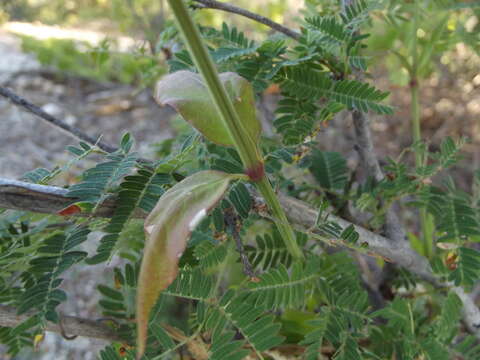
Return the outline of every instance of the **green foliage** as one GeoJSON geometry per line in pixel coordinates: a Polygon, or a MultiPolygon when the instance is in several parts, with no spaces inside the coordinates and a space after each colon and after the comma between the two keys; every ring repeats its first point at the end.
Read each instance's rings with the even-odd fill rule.
{"type": "Polygon", "coordinates": [[[56,234],[46,239],[43,245],[37,250],[38,257],[30,261],[30,267],[27,271],[28,276],[34,278],[34,285],[29,287],[19,300],[17,311],[20,315],[33,308],[38,310],[37,317],[50,321],[57,322],[59,320],[55,309],[60,303],[66,300],[66,295],[64,291],[58,288],[62,282],[60,275],[73,265],[83,260],[87,254],[80,251],[70,251],[85,241],[90,231],[88,228],[78,227],[65,234],[56,234]]]}
{"type": "Polygon", "coordinates": [[[428,195],[428,203],[427,208],[434,216],[436,221],[437,229],[442,235],[437,241],[453,241],[460,242],[469,237],[480,235],[480,224],[476,212],[472,206],[469,198],[459,191],[445,193],[434,189],[428,195]]]}
{"type": "Polygon", "coordinates": [[[26,52],[33,53],[42,65],[51,66],[65,73],[70,73],[79,76],[104,81],[116,81],[127,84],[134,84],[144,86],[151,85],[158,77],[164,73],[164,68],[158,65],[157,59],[140,50],[136,53],[123,53],[111,51],[110,48],[111,41],[105,40],[97,46],[93,46],[87,42],[78,43],[77,41],[64,39],[55,39],[39,40],[32,37],[22,36],[22,49],[26,52]]]}
{"type": "Polygon", "coordinates": [[[322,267],[325,272],[325,278],[327,279],[320,282],[319,287],[323,295],[324,303],[315,319],[308,323],[314,328],[305,337],[301,344],[306,346],[305,355],[306,359],[315,359],[322,346],[325,340],[334,345],[337,350],[334,356],[335,359],[360,358],[359,348],[355,338],[359,336],[360,329],[372,320],[367,316],[368,304],[368,298],[365,292],[356,286],[347,286],[352,279],[342,284],[338,284],[338,279],[341,275],[337,271],[342,269],[348,263],[348,259],[337,256],[337,260],[342,260],[337,264],[330,264],[326,261],[322,267]]]}
{"type": "MultiPolygon", "coordinates": [[[[265,270],[272,268],[275,268],[281,265],[289,268],[293,260],[282,241],[277,229],[275,228],[271,233],[269,232],[263,235],[264,236],[257,235],[255,239],[255,246],[251,246],[249,245],[245,246],[245,250],[254,268],[259,267],[265,270]]],[[[299,235],[297,232],[297,238],[299,235]]]]}
{"type": "Polygon", "coordinates": [[[346,185],[348,178],[348,170],[346,161],[341,154],[334,152],[323,152],[315,149],[312,153],[310,171],[321,186],[327,190],[342,190],[346,185]]]}
{"type": "Polygon", "coordinates": [[[125,176],[121,184],[117,199],[117,205],[109,224],[104,229],[105,234],[101,239],[100,244],[97,250],[97,254],[87,260],[91,264],[100,263],[110,258],[117,242],[128,222],[132,217],[137,208],[143,210],[147,213],[152,210],[160,197],[164,192],[163,185],[171,183],[171,177],[167,174],[156,173],[146,168],[140,168],[135,175],[125,176]]]}
{"type": "Polygon", "coordinates": [[[28,172],[22,176],[22,179],[34,183],[47,184],[51,181],[57,176],[68,171],[76,164],[85,158],[92,153],[99,151],[95,146],[90,146],[84,142],[80,142],[79,147],[71,146],[67,146],[67,151],[75,156],[67,162],[62,166],[57,167],[50,171],[44,168],[38,168],[34,170],[28,172]]]}
{"type": "Polygon", "coordinates": [[[479,37],[477,29],[466,29],[466,19],[475,14],[476,2],[462,2],[446,0],[447,1],[418,1],[415,8],[415,3],[392,1],[385,1],[385,10],[374,18],[370,28],[371,35],[367,42],[369,51],[378,55],[373,58],[375,62],[379,60],[388,67],[390,78],[396,83],[407,85],[413,69],[410,54],[412,50],[412,28],[414,15],[418,17],[418,28],[421,35],[417,36],[416,50],[418,55],[415,67],[417,77],[424,79],[430,76],[438,68],[435,59],[442,55],[450,57],[455,50],[457,44],[462,43],[478,54],[479,48],[479,37]]]}
{"type": "Polygon", "coordinates": [[[285,266],[281,264],[276,268],[271,268],[260,276],[260,282],[251,282],[249,285],[249,292],[248,299],[258,306],[273,310],[279,308],[295,308],[307,302],[308,296],[312,290],[312,286],[315,281],[320,275],[318,272],[318,263],[314,261],[309,261],[304,267],[299,263],[294,263],[289,272],[285,266]]]}
{"type": "Polygon", "coordinates": [[[136,162],[138,156],[134,153],[128,154],[133,144],[128,134],[123,137],[121,149],[116,152],[106,156],[107,161],[99,164],[85,172],[82,177],[83,181],[70,187],[68,194],[69,197],[78,198],[81,202],[91,203],[94,207],[103,202],[107,196],[105,192],[110,191],[119,184],[122,178],[130,173],[136,162]]]}
{"type": "Polygon", "coordinates": [[[195,247],[194,252],[195,256],[199,262],[200,266],[207,268],[211,268],[217,266],[222,263],[225,258],[227,254],[227,247],[223,244],[217,245],[209,241],[203,241],[195,247]]]}
{"type": "MultiPolygon", "coordinates": [[[[212,143],[194,130],[178,127],[176,136],[156,146],[158,160],[144,161],[133,151],[133,139],[125,134],[118,150],[110,155],[86,143],[67,148],[73,157],[64,165],[53,169],[36,169],[24,175],[26,181],[41,184],[59,183],[87,158],[97,162],[68,187],[68,195],[77,198],[75,205],[92,216],[63,218],[8,210],[0,212],[0,303],[29,316],[14,328],[0,328],[0,341],[14,357],[46,328],[47,321],[59,322],[58,305],[66,300],[64,286],[74,265],[105,264],[115,256],[121,256],[121,266],[106,270],[105,278],[97,279],[98,307],[115,333],[127,341],[139,335],[134,321],[140,317],[135,304],[138,287],[154,291],[152,284],[166,287],[159,296],[150,294],[149,316],[142,314],[147,330],[145,359],[179,358],[179,352],[190,358],[229,359],[287,357],[293,347],[304,360],[327,358],[338,360],[371,359],[479,359],[480,351],[476,337],[468,336],[460,321],[463,315],[463,301],[449,288],[436,289],[406,269],[395,269],[380,258],[369,258],[379,249],[362,245],[359,225],[340,226],[328,213],[354,218],[363,211],[361,225],[382,234],[387,212],[395,201],[410,222],[405,227],[416,235],[417,227],[410,209],[425,208],[431,215],[432,267],[439,279],[469,291],[480,276],[480,255],[474,244],[480,238],[478,179],[472,195],[453,186],[453,181],[439,182],[445,171],[458,163],[465,139],[444,138],[437,152],[430,152],[428,143],[419,142],[404,150],[398,158],[386,160],[384,180],[362,182],[351,174],[342,154],[319,148],[315,136],[343,109],[390,114],[393,110],[385,101],[388,94],[361,80],[373,58],[365,50],[365,28],[374,32],[370,44],[380,41],[375,26],[381,19],[389,24],[384,40],[408,40],[404,35],[412,10],[411,3],[360,0],[340,14],[338,2],[309,0],[298,41],[275,35],[254,42],[230,22],[217,29],[202,26],[201,33],[220,72],[235,72],[252,84],[252,94],[246,102],[233,96],[239,107],[272,93],[280,98],[275,114],[273,138],[259,138],[267,175],[274,188],[320,208],[315,224],[295,232],[296,241],[303,250],[307,260],[295,260],[282,240],[283,230],[272,223],[263,205],[253,201],[252,186],[244,181],[242,160],[236,150],[212,143]],[[208,191],[226,191],[225,199],[204,205],[213,211],[193,230],[181,222],[187,219],[190,226],[198,194],[191,189],[178,191],[183,179],[214,170],[242,180],[229,187],[216,183],[208,191]],[[161,244],[168,244],[152,257],[142,251],[156,239],[145,239],[142,218],[153,209],[159,223],[169,220],[168,229],[181,229],[183,234],[156,232],[161,244]],[[82,250],[89,232],[102,232],[96,253],[90,257],[82,250]],[[173,208],[160,196],[177,192],[182,194],[182,202],[174,201],[177,218],[160,216],[173,208]],[[93,216],[105,203],[114,210],[109,219],[100,219],[93,216]],[[420,154],[422,163],[411,168],[407,154],[420,154]],[[379,272],[385,277],[380,290],[370,282],[379,272]],[[150,261],[146,277],[139,280],[141,262],[150,261]]],[[[114,55],[108,41],[86,51],[69,42],[42,44],[25,39],[25,44],[47,63],[78,74],[104,79],[147,84],[161,72],[156,55],[137,54],[114,55]]],[[[420,76],[429,73],[433,56],[451,47],[449,36],[455,35],[443,26],[453,18],[458,32],[463,25],[461,16],[446,14],[444,9],[468,7],[448,0],[420,6],[420,17],[428,35],[420,40],[420,76]],[[430,19],[426,11],[435,8],[443,9],[430,19]]],[[[134,359],[135,348],[114,342],[99,353],[101,360],[134,359]]],[[[188,51],[175,45],[168,72],[181,70],[196,71],[188,51]]],[[[169,50],[177,40],[177,30],[168,24],[164,33],[147,38],[157,51],[169,50]]],[[[139,25],[131,19],[150,4],[142,0],[134,5],[132,13],[127,13],[118,0],[116,16],[126,16],[124,30],[139,25]]],[[[408,68],[404,50],[387,41],[395,59],[408,68]]],[[[178,83],[177,96],[193,99],[187,95],[186,83],[178,83]]],[[[190,110],[195,115],[206,115],[197,103],[190,110]]],[[[468,34],[469,41],[474,45],[476,34],[468,34]]],[[[205,99],[206,87],[196,93],[205,99]]],[[[213,118],[205,120],[207,131],[213,118]]],[[[152,21],[153,12],[143,15],[152,21]]],[[[207,113],[217,114],[214,106],[207,113]]],[[[259,129],[247,129],[257,135],[259,129]]]]}
{"type": "Polygon", "coordinates": [[[311,98],[327,98],[333,101],[343,104],[351,109],[367,112],[371,110],[381,114],[390,114],[394,111],[389,107],[379,103],[389,95],[386,93],[382,92],[367,84],[352,80],[332,81],[326,73],[304,68],[286,68],[283,79],[281,83],[283,89],[289,93],[300,97],[311,98]]]}

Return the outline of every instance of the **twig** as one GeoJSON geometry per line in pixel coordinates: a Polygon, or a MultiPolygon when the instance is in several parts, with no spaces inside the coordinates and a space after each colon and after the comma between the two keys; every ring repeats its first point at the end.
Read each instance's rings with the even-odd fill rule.
{"type": "Polygon", "coordinates": [[[92,145],[96,145],[103,150],[110,153],[116,151],[117,149],[105,143],[101,142],[87,134],[86,134],[79,129],[69,125],[46,112],[44,110],[6,88],[0,86],[0,95],[10,100],[14,104],[37,116],[51,124],[63,130],[73,136],[92,145]]]}
{"type": "Polygon", "coordinates": [[[225,211],[225,222],[230,232],[236,243],[236,248],[240,256],[241,261],[243,265],[243,271],[246,276],[253,280],[257,278],[252,266],[244,250],[244,247],[238,229],[238,225],[237,221],[238,219],[232,211],[225,211]]]}
{"type": "MultiPolygon", "coordinates": [[[[58,128],[64,131],[68,134],[93,146],[95,146],[108,153],[113,153],[119,149],[115,147],[92,137],[79,129],[71,126],[59,119],[49,114],[36,105],[18,95],[6,88],[0,86],[0,95],[10,100],[15,105],[20,107],[44,120],[58,128]]],[[[153,162],[150,159],[138,158],[137,161],[147,166],[153,162]]]]}
{"type": "MultiPolygon", "coordinates": [[[[375,153],[369,121],[367,114],[356,110],[352,111],[352,116],[357,142],[355,148],[359,154],[361,163],[367,174],[371,174],[376,182],[381,181],[384,177],[383,171],[381,169],[375,153]]],[[[406,242],[406,235],[404,230],[397,215],[392,208],[387,210],[385,222],[385,232],[387,237],[393,241],[398,242],[406,242]]]]}
{"type": "Polygon", "coordinates": [[[268,18],[239,7],[226,3],[219,2],[214,0],[193,0],[193,1],[202,5],[194,5],[194,7],[202,9],[214,9],[221,10],[227,12],[237,14],[246,17],[255,21],[263,24],[296,40],[298,40],[301,35],[297,32],[271,20],[268,18]]]}
{"type": "MultiPolygon", "coordinates": [[[[59,334],[66,333],[75,334],[76,336],[80,336],[105,340],[111,342],[122,342],[126,343],[130,342],[119,335],[111,328],[96,321],[79,317],[62,315],[62,325],[57,324],[50,322],[46,322],[46,331],[54,332],[59,334]]],[[[0,326],[5,327],[14,327],[20,324],[29,318],[33,313],[17,315],[15,308],[8,306],[0,305],[0,326]]]]}

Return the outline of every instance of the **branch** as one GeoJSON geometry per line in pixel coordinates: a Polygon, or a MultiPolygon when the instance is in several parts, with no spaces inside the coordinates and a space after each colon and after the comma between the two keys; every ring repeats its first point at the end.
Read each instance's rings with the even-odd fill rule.
{"type": "MultiPolygon", "coordinates": [[[[45,330],[65,335],[66,334],[106,340],[112,342],[129,342],[117,334],[114,330],[98,321],[77,317],[65,315],[61,317],[62,325],[57,324],[47,321],[45,330]]],[[[5,327],[15,327],[25,321],[35,313],[28,313],[20,315],[17,315],[15,308],[8,306],[0,305],[0,326],[5,327]]]]}
{"type": "Polygon", "coordinates": [[[214,0],[193,0],[193,1],[202,5],[194,5],[194,7],[202,9],[215,9],[223,11],[240,15],[253,20],[257,22],[261,23],[298,41],[301,35],[297,32],[282,25],[273,21],[268,18],[258,14],[253,13],[245,9],[226,3],[219,2],[214,0]]]}
{"type": "MultiPolygon", "coordinates": [[[[74,203],[77,199],[67,197],[68,190],[63,188],[36,184],[2,178],[0,178],[0,208],[34,212],[48,214],[58,214],[58,212],[74,203]]],[[[112,217],[115,209],[115,199],[109,198],[102,203],[94,214],[84,213],[76,213],[75,216],[112,217]]],[[[139,218],[143,218],[147,215],[141,210],[136,210],[133,216],[139,218]]]]}
{"type": "MultiPolygon", "coordinates": [[[[369,121],[369,119],[365,113],[355,110],[351,112],[354,126],[355,134],[357,141],[355,148],[359,154],[361,163],[367,174],[371,174],[377,183],[385,177],[381,169],[375,153],[369,121]]],[[[386,237],[395,242],[406,242],[406,235],[398,217],[393,208],[389,208],[386,213],[385,226],[386,237]]]]}
{"type": "MultiPolygon", "coordinates": [[[[413,250],[406,241],[394,241],[356,225],[355,229],[359,235],[359,243],[368,245],[368,250],[373,254],[379,255],[398,265],[403,267],[438,288],[451,288],[459,297],[463,303],[464,321],[471,332],[480,338],[480,312],[470,296],[460,287],[455,287],[450,283],[441,282],[438,277],[434,275],[427,259],[413,250]]],[[[5,208],[53,214],[75,202],[75,199],[66,197],[67,190],[58,187],[41,185],[0,178],[0,208],[5,208]]],[[[318,215],[317,211],[304,202],[279,193],[280,203],[292,223],[302,228],[310,228],[314,225],[318,215]]],[[[110,198],[99,206],[95,216],[104,217],[112,217],[115,206],[115,198],[110,198]]],[[[337,223],[344,229],[351,225],[351,223],[330,213],[329,219],[337,223]]],[[[145,218],[147,214],[139,210],[133,215],[137,218],[145,218]]],[[[263,198],[253,193],[254,201],[259,204],[263,203],[263,198]]],[[[75,216],[91,216],[91,214],[79,213],[75,216]]]]}
{"type": "Polygon", "coordinates": [[[80,140],[96,146],[105,151],[110,153],[116,151],[117,149],[90,136],[79,129],[69,125],[46,112],[42,109],[34,104],[23,98],[6,88],[0,86],[0,95],[11,101],[14,105],[18,106],[48,122],[80,140]]]}
{"type": "MultiPolygon", "coordinates": [[[[25,182],[0,178],[0,208],[13,209],[50,214],[54,214],[74,203],[76,199],[67,197],[68,190],[58,187],[34,184],[25,182]]],[[[436,278],[432,273],[427,260],[409,247],[407,242],[397,243],[359,226],[355,226],[360,238],[359,242],[368,244],[369,250],[383,257],[408,269],[427,281],[438,285],[436,278]]],[[[303,228],[310,228],[314,225],[317,218],[317,211],[301,201],[279,193],[280,202],[290,220],[296,225],[303,228]]],[[[112,217],[115,207],[115,198],[109,198],[99,206],[94,216],[101,217],[112,217]]],[[[332,214],[328,217],[344,228],[352,224],[347,221],[332,214]]],[[[145,218],[147,214],[142,211],[139,211],[133,215],[137,218],[145,218]]],[[[254,193],[255,203],[263,203],[262,198],[254,193]]],[[[88,213],[77,213],[76,216],[93,216],[88,213]]]]}

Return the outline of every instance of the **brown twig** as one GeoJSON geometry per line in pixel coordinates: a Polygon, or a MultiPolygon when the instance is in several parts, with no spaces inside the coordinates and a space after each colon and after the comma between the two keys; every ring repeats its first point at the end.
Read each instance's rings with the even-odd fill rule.
{"type": "Polygon", "coordinates": [[[233,210],[227,211],[224,214],[225,218],[225,222],[229,231],[234,239],[236,244],[236,248],[240,256],[241,261],[243,266],[243,273],[251,279],[258,279],[249,260],[245,252],[241,237],[240,236],[238,228],[238,217],[234,214],[233,210]]]}
{"type": "Polygon", "coordinates": [[[296,40],[300,38],[301,34],[297,32],[271,20],[268,18],[239,7],[226,3],[219,2],[214,0],[193,0],[193,1],[202,5],[194,5],[195,8],[204,9],[215,9],[219,10],[240,15],[255,21],[263,24],[296,40]]]}

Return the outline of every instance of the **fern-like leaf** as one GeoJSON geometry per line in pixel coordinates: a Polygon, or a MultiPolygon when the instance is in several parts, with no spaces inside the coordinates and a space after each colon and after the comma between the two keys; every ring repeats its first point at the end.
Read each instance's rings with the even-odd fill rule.
{"type": "Polygon", "coordinates": [[[87,260],[88,264],[97,264],[105,261],[109,259],[122,232],[126,225],[133,215],[136,208],[138,207],[147,212],[151,211],[164,191],[162,186],[171,182],[170,176],[165,174],[159,174],[146,169],[139,169],[136,175],[126,176],[120,186],[121,189],[117,197],[117,202],[114,214],[109,224],[105,227],[104,232],[107,234],[103,236],[97,249],[97,254],[87,260]]]}
{"type": "Polygon", "coordinates": [[[66,147],[68,151],[75,156],[71,159],[68,162],[61,166],[57,167],[51,171],[44,168],[38,168],[23,175],[22,178],[28,181],[35,183],[43,184],[47,184],[57,176],[64,173],[77,163],[85,158],[90,154],[98,150],[96,146],[91,146],[84,142],[80,142],[79,147],[71,146],[66,147]]]}
{"type": "Polygon", "coordinates": [[[304,304],[312,290],[311,287],[319,277],[318,268],[318,263],[315,261],[310,261],[304,267],[298,263],[294,263],[290,272],[282,263],[276,268],[272,268],[260,276],[260,281],[249,283],[248,299],[254,303],[267,309],[290,308],[304,304]]]}
{"type": "Polygon", "coordinates": [[[80,199],[80,201],[87,202],[97,205],[101,203],[108,195],[108,191],[118,185],[122,178],[130,173],[135,164],[137,159],[137,155],[133,153],[129,155],[128,151],[132,145],[132,141],[127,135],[122,139],[123,147],[115,153],[110,154],[106,157],[108,161],[99,164],[83,173],[83,182],[71,186],[67,196],[80,199]]]}
{"type": "Polygon", "coordinates": [[[212,345],[210,349],[211,355],[210,359],[219,360],[227,358],[242,359],[249,353],[242,348],[245,343],[249,344],[255,352],[260,353],[282,343],[284,339],[278,335],[280,324],[275,323],[272,315],[262,315],[263,311],[246,300],[241,296],[237,296],[233,290],[229,290],[220,300],[218,304],[210,306],[205,317],[205,328],[212,330],[212,345]],[[232,341],[232,337],[236,334],[230,330],[232,327],[241,334],[244,340],[236,341],[232,341]]]}
{"type": "Polygon", "coordinates": [[[194,255],[197,259],[202,267],[206,268],[210,268],[214,267],[218,265],[225,259],[227,253],[226,244],[221,244],[217,245],[209,241],[203,241],[195,247],[194,251],[194,255]]]}
{"type": "Polygon", "coordinates": [[[480,234],[480,225],[475,211],[471,206],[469,197],[465,194],[461,192],[453,190],[450,192],[445,192],[438,189],[432,188],[429,194],[422,195],[426,200],[428,211],[434,215],[437,229],[443,236],[437,241],[455,241],[459,242],[464,241],[471,236],[476,236],[480,234]]]}
{"type": "Polygon", "coordinates": [[[462,302],[454,292],[449,292],[445,300],[442,308],[441,313],[436,323],[436,339],[442,340],[446,341],[452,338],[453,331],[457,328],[459,324],[458,322],[461,316],[462,306],[462,302]]]}
{"type": "Polygon", "coordinates": [[[306,18],[305,20],[309,27],[309,28],[318,33],[319,37],[318,41],[321,43],[340,45],[346,45],[351,38],[351,33],[345,25],[337,21],[338,20],[334,17],[317,16],[315,17],[306,18]]]}
{"type": "Polygon", "coordinates": [[[365,112],[371,110],[381,114],[393,114],[392,108],[381,103],[388,95],[388,93],[380,91],[366,83],[359,82],[354,80],[344,80],[336,82],[330,79],[326,73],[316,71],[303,67],[285,68],[281,82],[282,89],[290,93],[300,97],[311,98],[320,98],[325,97],[334,101],[345,105],[350,109],[354,109],[365,112]]]}
{"type": "Polygon", "coordinates": [[[58,277],[69,268],[85,258],[87,253],[78,251],[71,250],[85,241],[90,230],[82,227],[76,227],[67,234],[56,234],[46,239],[43,246],[38,249],[38,254],[42,255],[37,257],[30,262],[29,274],[33,274],[37,279],[34,285],[27,288],[21,299],[17,311],[20,315],[32,309],[37,309],[40,321],[46,320],[58,322],[58,316],[54,309],[66,299],[66,294],[59,287],[63,279],[58,277]]]}
{"type": "Polygon", "coordinates": [[[351,3],[346,7],[344,12],[342,12],[341,17],[344,24],[352,29],[356,29],[361,24],[365,22],[368,18],[369,12],[378,7],[379,3],[378,1],[364,0],[358,0],[351,3]]]}
{"type": "Polygon", "coordinates": [[[310,171],[315,178],[322,187],[327,190],[343,190],[348,179],[348,167],[345,158],[339,153],[333,152],[320,151],[316,149],[312,151],[310,171]]]}

